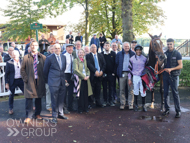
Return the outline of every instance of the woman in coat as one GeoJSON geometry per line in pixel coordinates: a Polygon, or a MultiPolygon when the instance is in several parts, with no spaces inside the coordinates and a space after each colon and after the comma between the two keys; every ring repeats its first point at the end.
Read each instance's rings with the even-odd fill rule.
{"type": "Polygon", "coordinates": [[[83,49],[80,49],[78,52],[78,58],[74,59],[73,65],[74,73],[75,74],[79,77],[79,91],[80,91],[78,103],[78,112],[81,113],[84,111],[84,112],[88,112],[88,96],[90,96],[94,93],[92,93],[92,89],[91,84],[89,79],[90,75],[90,72],[88,68],[87,67],[86,59],[84,59],[84,57],[85,53],[83,49]]]}

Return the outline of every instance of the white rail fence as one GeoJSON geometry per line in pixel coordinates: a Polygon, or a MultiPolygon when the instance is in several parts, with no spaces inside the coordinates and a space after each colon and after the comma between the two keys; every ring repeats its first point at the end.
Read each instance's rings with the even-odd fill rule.
{"type": "MultiPolygon", "coordinates": [[[[5,73],[4,68],[6,65],[6,63],[0,63],[1,72],[0,73],[0,85],[1,83],[0,88],[0,96],[7,96],[11,94],[10,89],[8,92],[5,88],[5,73]]],[[[18,88],[16,88],[15,93],[16,94],[22,94],[22,91],[18,88]]]]}

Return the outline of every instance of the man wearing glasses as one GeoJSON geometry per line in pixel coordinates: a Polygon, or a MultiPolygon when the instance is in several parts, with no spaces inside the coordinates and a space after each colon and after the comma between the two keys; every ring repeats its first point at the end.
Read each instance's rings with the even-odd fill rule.
{"type": "Polygon", "coordinates": [[[176,50],[175,51],[174,44],[174,40],[170,38],[170,39],[167,40],[167,45],[168,49],[165,53],[167,57],[167,63],[165,66],[165,72],[163,73],[164,85],[164,89],[165,107],[165,111],[163,114],[163,116],[165,116],[169,114],[170,104],[169,106],[169,101],[167,97],[168,97],[168,90],[170,85],[172,91],[174,102],[175,109],[176,113],[175,118],[180,118],[181,114],[180,105],[180,101],[178,89],[178,77],[180,74],[183,67],[182,58],[181,54],[176,50]]]}

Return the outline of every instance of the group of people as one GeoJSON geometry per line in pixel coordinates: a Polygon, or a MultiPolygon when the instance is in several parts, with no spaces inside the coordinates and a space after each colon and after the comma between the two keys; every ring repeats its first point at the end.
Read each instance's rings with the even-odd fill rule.
{"type": "MultiPolygon", "coordinates": [[[[110,43],[107,41],[103,42],[102,52],[98,52],[97,41],[91,39],[91,46],[86,46],[82,48],[82,44],[78,37],[74,45],[70,43],[73,37],[69,36],[69,43],[65,45],[65,53],[59,43],[51,44],[47,49],[47,54],[43,56],[43,51],[38,52],[38,48],[43,47],[43,50],[47,48],[44,45],[49,42],[45,40],[42,43],[41,39],[38,44],[33,38],[30,43],[30,50],[25,55],[23,59],[19,59],[19,52],[15,49],[9,54],[11,58],[7,63],[5,75],[6,83],[6,88],[10,89],[11,93],[9,97],[9,114],[13,114],[14,91],[17,86],[22,90],[26,99],[25,102],[26,115],[25,123],[29,123],[32,118],[41,120],[44,119],[40,116],[42,108],[41,98],[46,95],[46,108],[52,115],[51,123],[57,123],[57,118],[64,119],[69,119],[65,115],[73,111],[73,102],[75,97],[78,101],[78,112],[80,113],[87,112],[96,105],[96,107],[114,106],[120,97],[120,109],[124,110],[127,103],[130,110],[138,111],[138,101],[139,91],[142,98],[142,103],[143,111],[146,112],[145,102],[146,92],[144,92],[141,77],[142,73],[147,63],[147,58],[143,51],[143,47],[137,44],[137,41],[127,42],[121,42],[116,34],[116,38],[110,43]],[[116,93],[116,80],[118,80],[119,86],[119,97],[116,93]],[[103,88],[103,103],[101,99],[101,84],[103,88]],[[121,51],[118,48],[118,43],[123,45],[121,51]],[[36,109],[33,113],[33,103],[36,109]],[[128,95],[126,100],[126,94],[128,95]],[[35,99],[34,104],[33,99],[35,99]]],[[[168,39],[168,49],[166,52],[169,59],[165,66],[166,70],[164,84],[164,94],[166,98],[168,95],[168,86],[170,85],[173,93],[176,112],[176,117],[180,117],[181,114],[179,102],[179,96],[177,86],[176,76],[180,76],[177,71],[182,68],[181,56],[174,48],[174,43],[173,39],[168,39]],[[174,50],[176,54],[171,54],[174,50]],[[173,78],[169,78],[170,75],[173,78]]],[[[169,104],[166,100],[165,106],[166,110],[163,115],[169,115],[169,104]]]]}

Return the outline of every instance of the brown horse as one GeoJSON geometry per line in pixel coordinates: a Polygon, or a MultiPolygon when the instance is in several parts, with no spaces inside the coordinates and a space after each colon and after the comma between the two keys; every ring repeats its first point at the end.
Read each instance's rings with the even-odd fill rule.
{"type": "MultiPolygon", "coordinates": [[[[165,54],[163,52],[163,43],[160,38],[162,34],[161,33],[158,37],[157,35],[153,36],[150,33],[149,35],[151,38],[149,49],[149,57],[148,66],[150,66],[155,69],[155,66],[158,60],[158,70],[159,70],[163,69],[165,60],[166,58],[165,54]]],[[[161,111],[164,111],[164,103],[163,86],[163,76],[162,74],[158,74],[160,81],[160,85],[161,101],[161,111]]],[[[151,106],[149,107],[154,108],[154,90],[152,90],[151,93],[151,106]]]]}

